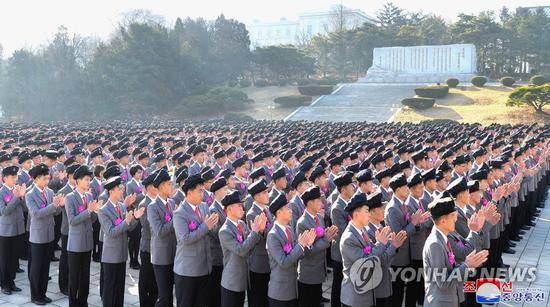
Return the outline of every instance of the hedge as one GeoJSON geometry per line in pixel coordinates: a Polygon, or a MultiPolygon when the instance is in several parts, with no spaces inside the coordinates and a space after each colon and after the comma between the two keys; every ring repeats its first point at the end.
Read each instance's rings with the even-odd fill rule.
{"type": "Polygon", "coordinates": [[[300,86],[304,86],[309,85],[313,83],[311,79],[298,79],[296,82],[297,85],[300,86]]]}
{"type": "Polygon", "coordinates": [[[511,77],[505,76],[507,77],[502,77],[500,80],[501,84],[505,86],[510,87],[515,83],[515,79],[511,77]]]}
{"type": "Polygon", "coordinates": [[[229,112],[224,115],[224,120],[233,121],[240,121],[238,122],[247,121],[251,121],[255,120],[250,116],[242,113],[230,112],[229,112]]]}
{"type": "Polygon", "coordinates": [[[482,87],[486,84],[487,80],[487,78],[483,76],[476,76],[472,78],[471,81],[472,84],[477,87],[482,87]]]}
{"type": "Polygon", "coordinates": [[[326,77],[326,78],[321,79],[316,82],[320,85],[336,85],[338,82],[338,80],[334,78],[330,77],[326,77]]]}
{"type": "Polygon", "coordinates": [[[302,95],[313,96],[326,95],[331,94],[333,90],[333,86],[331,85],[311,85],[309,86],[300,86],[299,85],[298,90],[302,95]]]}
{"type": "Polygon", "coordinates": [[[274,99],[274,102],[282,106],[287,107],[291,107],[309,105],[307,104],[311,103],[312,98],[311,96],[299,95],[291,95],[287,96],[284,96],[278,97],[274,99]]]}
{"type": "Polygon", "coordinates": [[[539,86],[545,84],[546,82],[546,81],[543,75],[534,75],[530,80],[530,82],[531,84],[539,86]]]}
{"type": "Polygon", "coordinates": [[[446,81],[446,85],[447,83],[448,87],[452,88],[456,88],[458,86],[459,82],[460,81],[456,78],[448,78],[446,81]]]}
{"type": "Polygon", "coordinates": [[[240,81],[239,84],[240,87],[248,87],[252,85],[251,81],[243,79],[243,80],[240,81]]]}
{"type": "Polygon", "coordinates": [[[255,81],[254,84],[255,87],[265,87],[269,85],[267,81],[263,79],[259,79],[255,81]]]}
{"type": "Polygon", "coordinates": [[[450,87],[446,86],[436,85],[438,86],[428,86],[416,88],[414,90],[416,94],[417,95],[421,97],[430,98],[441,98],[445,97],[448,93],[449,92],[449,88],[450,87]]]}
{"type": "Polygon", "coordinates": [[[410,107],[414,109],[427,109],[433,107],[434,103],[435,103],[435,99],[431,98],[417,97],[414,97],[410,98],[406,98],[401,101],[402,104],[406,106],[410,107]]]}

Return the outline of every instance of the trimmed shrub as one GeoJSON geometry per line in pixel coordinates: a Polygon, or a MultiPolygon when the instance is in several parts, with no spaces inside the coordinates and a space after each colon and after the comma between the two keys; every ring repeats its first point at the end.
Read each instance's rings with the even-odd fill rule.
{"type": "Polygon", "coordinates": [[[545,84],[546,82],[544,76],[540,75],[534,75],[530,80],[530,82],[531,84],[539,86],[545,84]]]}
{"type": "Polygon", "coordinates": [[[331,85],[311,85],[309,86],[300,86],[299,85],[298,90],[302,95],[313,96],[326,95],[331,94],[333,90],[333,86],[331,85]]]}
{"type": "Polygon", "coordinates": [[[500,80],[501,84],[504,86],[510,87],[515,83],[515,79],[511,77],[502,77],[500,80]]]}
{"type": "Polygon", "coordinates": [[[255,81],[254,84],[255,87],[265,87],[269,85],[267,81],[263,79],[259,79],[255,81]]]}
{"type": "Polygon", "coordinates": [[[447,86],[450,88],[456,88],[458,86],[459,82],[460,81],[456,78],[448,78],[446,81],[447,86]]]}
{"type": "Polygon", "coordinates": [[[308,105],[311,103],[312,97],[303,95],[291,95],[287,96],[282,96],[274,99],[274,102],[284,107],[292,107],[308,105]]]}
{"type": "Polygon", "coordinates": [[[243,87],[248,87],[252,85],[251,81],[250,80],[242,79],[244,80],[240,80],[239,85],[239,86],[245,88],[243,87]]]}
{"type": "Polygon", "coordinates": [[[487,78],[483,76],[476,76],[472,78],[471,81],[472,84],[477,87],[482,87],[486,84],[487,80],[487,78]]]}
{"type": "Polygon", "coordinates": [[[278,81],[278,85],[281,86],[285,86],[289,84],[289,81],[285,79],[279,79],[278,81]]]}
{"type": "Polygon", "coordinates": [[[401,101],[402,104],[406,106],[410,107],[414,109],[422,109],[420,110],[427,109],[433,107],[434,103],[435,103],[435,99],[431,98],[417,97],[413,97],[409,98],[406,98],[401,101]]]}
{"type": "Polygon", "coordinates": [[[297,85],[300,86],[304,86],[308,85],[312,83],[312,80],[308,79],[298,79],[296,82],[297,85]]]}
{"type": "Polygon", "coordinates": [[[441,98],[445,97],[448,93],[449,91],[449,87],[447,86],[435,85],[437,86],[428,86],[416,88],[414,90],[416,94],[417,95],[421,97],[430,98],[441,98]]]}
{"type": "Polygon", "coordinates": [[[242,113],[231,112],[229,112],[224,115],[224,120],[233,121],[243,122],[244,121],[251,121],[255,120],[250,116],[242,113]]]}
{"type": "Polygon", "coordinates": [[[229,81],[228,81],[227,85],[230,87],[236,87],[238,83],[236,80],[231,80],[229,81]]]}
{"type": "Polygon", "coordinates": [[[318,80],[317,84],[322,85],[336,85],[338,82],[338,80],[332,77],[328,77],[318,80]]]}
{"type": "Polygon", "coordinates": [[[184,112],[195,115],[198,115],[212,113],[219,113],[225,110],[231,110],[235,108],[242,108],[253,101],[248,98],[247,94],[239,90],[226,87],[219,87],[217,88],[213,88],[202,94],[188,96],[183,99],[183,103],[177,111],[184,112]]]}

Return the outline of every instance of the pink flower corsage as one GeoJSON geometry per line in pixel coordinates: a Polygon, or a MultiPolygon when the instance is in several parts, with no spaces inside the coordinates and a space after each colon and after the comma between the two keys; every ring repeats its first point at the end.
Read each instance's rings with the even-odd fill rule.
{"type": "Polygon", "coordinates": [[[188,227],[189,231],[194,231],[198,228],[198,224],[195,220],[191,220],[193,221],[189,222],[188,227]]]}
{"type": "Polygon", "coordinates": [[[363,248],[363,252],[365,255],[369,255],[371,253],[372,249],[373,248],[369,245],[368,245],[363,248]]]}
{"type": "Polygon", "coordinates": [[[292,245],[290,243],[286,243],[283,247],[283,251],[284,251],[286,255],[289,255],[292,250],[292,245]]]}
{"type": "Polygon", "coordinates": [[[3,199],[5,203],[9,203],[13,198],[13,194],[10,192],[6,194],[3,197],[3,199]]]}
{"type": "Polygon", "coordinates": [[[324,236],[325,232],[324,228],[320,226],[317,226],[315,229],[316,234],[317,238],[320,238],[324,236]]]}
{"type": "Polygon", "coordinates": [[[167,213],[165,213],[164,218],[165,223],[166,223],[170,222],[171,218],[171,216],[167,213]]]}
{"type": "Polygon", "coordinates": [[[116,226],[120,225],[122,223],[122,219],[121,218],[117,218],[116,220],[115,218],[114,225],[116,226]]]}

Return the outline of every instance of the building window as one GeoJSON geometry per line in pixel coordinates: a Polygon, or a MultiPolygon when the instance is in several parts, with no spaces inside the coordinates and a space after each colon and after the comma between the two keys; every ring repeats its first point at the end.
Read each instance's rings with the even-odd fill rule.
{"type": "Polygon", "coordinates": [[[307,25],[307,34],[310,35],[312,34],[312,25],[307,25]]]}
{"type": "Polygon", "coordinates": [[[287,28],[286,31],[286,36],[289,37],[291,36],[291,30],[287,28]]]}

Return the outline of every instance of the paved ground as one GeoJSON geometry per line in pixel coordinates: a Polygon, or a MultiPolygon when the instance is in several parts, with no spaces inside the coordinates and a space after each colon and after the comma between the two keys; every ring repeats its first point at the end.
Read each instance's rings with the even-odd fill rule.
{"type": "MultiPolygon", "coordinates": [[[[550,197],[537,221],[537,225],[526,233],[516,247],[516,255],[504,255],[504,262],[514,267],[537,267],[537,278],[532,283],[513,283],[514,289],[523,288],[534,288],[541,289],[545,294],[546,303],[505,304],[501,302],[500,306],[550,306],[550,197]]],[[[30,302],[30,290],[26,272],[18,275],[15,284],[24,290],[8,296],[0,293],[0,307],[9,306],[36,306],[30,302]]],[[[127,271],[125,293],[125,306],[139,306],[137,285],[138,281],[138,271],[128,268],[127,271]]],[[[58,261],[51,265],[50,275],[53,277],[48,286],[48,295],[54,302],[49,306],[69,306],[68,298],[59,292],[57,281],[58,261]]],[[[101,306],[98,287],[99,283],[99,264],[92,261],[91,272],[89,306],[101,306]]],[[[324,296],[330,298],[331,274],[323,286],[324,296]]],[[[26,261],[22,261],[21,266],[26,271],[27,267],[26,261]]]]}
{"type": "Polygon", "coordinates": [[[285,119],[290,120],[329,121],[333,122],[356,121],[381,122],[388,121],[394,113],[400,106],[401,99],[414,96],[414,88],[420,85],[410,84],[369,84],[356,83],[352,84],[342,84],[341,88],[337,88],[333,94],[322,96],[309,106],[299,108],[297,111],[285,119]]]}

